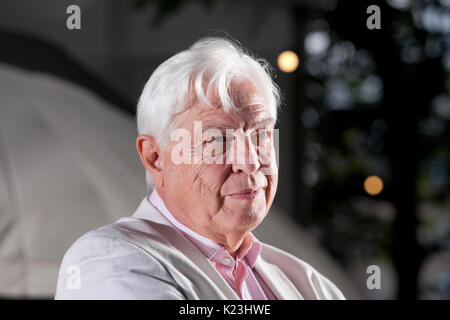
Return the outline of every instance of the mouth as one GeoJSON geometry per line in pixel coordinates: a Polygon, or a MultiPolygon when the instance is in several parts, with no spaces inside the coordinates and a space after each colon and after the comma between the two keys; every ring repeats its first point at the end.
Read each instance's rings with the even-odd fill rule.
{"type": "Polygon", "coordinates": [[[233,198],[235,199],[239,199],[250,200],[254,199],[261,193],[263,189],[262,187],[257,187],[259,188],[248,189],[242,190],[238,192],[228,195],[228,196],[233,198]]]}

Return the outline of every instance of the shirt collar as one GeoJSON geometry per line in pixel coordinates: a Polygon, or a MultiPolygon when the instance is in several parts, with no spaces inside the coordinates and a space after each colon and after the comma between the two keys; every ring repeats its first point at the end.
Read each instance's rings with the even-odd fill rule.
{"type": "MultiPolygon", "coordinates": [[[[166,207],[162,199],[155,188],[148,198],[148,201],[154,205],[170,222],[201,250],[204,255],[211,261],[222,264],[223,266],[232,268],[236,262],[223,246],[189,228],[175,219],[175,218],[166,207]]],[[[250,268],[252,269],[261,251],[261,243],[250,231],[244,239],[238,251],[236,260],[241,260],[245,259],[250,268]]]]}

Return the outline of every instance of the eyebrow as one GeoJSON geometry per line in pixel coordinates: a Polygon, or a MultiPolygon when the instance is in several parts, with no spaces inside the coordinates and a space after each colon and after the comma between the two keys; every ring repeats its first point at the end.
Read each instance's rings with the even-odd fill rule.
{"type": "MultiPolygon", "coordinates": [[[[206,123],[208,124],[202,125],[202,132],[206,131],[209,129],[217,129],[221,130],[232,129],[236,129],[236,127],[235,126],[223,123],[224,124],[210,124],[206,123]]],[[[250,125],[250,129],[251,128],[260,128],[274,124],[275,124],[275,120],[271,117],[266,117],[250,125]]],[[[245,129],[246,131],[249,127],[247,125],[245,129]]]]}
{"type": "Polygon", "coordinates": [[[257,121],[252,127],[260,127],[267,126],[273,124],[275,124],[275,120],[271,117],[266,117],[261,120],[257,121]]]}
{"type": "Polygon", "coordinates": [[[221,124],[204,124],[206,125],[202,125],[202,130],[203,132],[210,129],[217,129],[221,130],[230,129],[236,129],[233,125],[221,124]]]}

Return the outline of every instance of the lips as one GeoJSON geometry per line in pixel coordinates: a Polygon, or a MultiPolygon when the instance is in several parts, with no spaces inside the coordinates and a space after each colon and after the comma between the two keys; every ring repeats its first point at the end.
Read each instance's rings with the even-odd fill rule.
{"type": "Polygon", "coordinates": [[[258,188],[245,189],[235,193],[228,195],[231,197],[237,199],[247,199],[249,200],[254,199],[262,192],[263,188],[261,187],[256,187],[258,188]]]}

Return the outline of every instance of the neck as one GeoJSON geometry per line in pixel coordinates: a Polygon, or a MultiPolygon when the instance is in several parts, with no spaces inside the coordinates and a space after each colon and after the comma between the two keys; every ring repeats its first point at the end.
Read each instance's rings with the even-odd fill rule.
{"type": "MultiPolygon", "coordinates": [[[[190,229],[224,247],[225,250],[235,259],[242,256],[247,250],[246,250],[252,241],[248,230],[236,232],[222,232],[211,233],[210,230],[217,230],[220,228],[215,228],[211,225],[206,228],[199,224],[187,214],[183,214],[182,210],[177,210],[176,205],[174,208],[171,203],[165,199],[164,193],[158,190],[157,192],[166,207],[174,218],[179,222],[190,229]]],[[[211,220],[210,221],[211,224],[217,224],[211,220]]]]}
{"type": "Polygon", "coordinates": [[[228,247],[224,246],[225,248],[228,252],[234,259],[238,258],[242,258],[247,252],[252,244],[253,240],[251,235],[248,232],[243,235],[245,236],[240,237],[238,242],[233,246],[228,247]]]}
{"type": "Polygon", "coordinates": [[[247,234],[243,235],[238,235],[234,237],[227,237],[226,241],[222,243],[220,243],[225,249],[234,259],[238,256],[239,250],[241,247],[247,234]]]}
{"type": "Polygon", "coordinates": [[[203,228],[195,223],[192,219],[188,219],[186,219],[191,221],[181,222],[186,226],[199,234],[212,240],[216,243],[224,247],[224,248],[234,259],[241,256],[241,250],[244,245],[248,245],[251,240],[249,235],[249,231],[243,232],[239,232],[231,233],[227,232],[222,234],[223,233],[218,233],[212,234],[208,232],[209,228],[203,228]]]}

